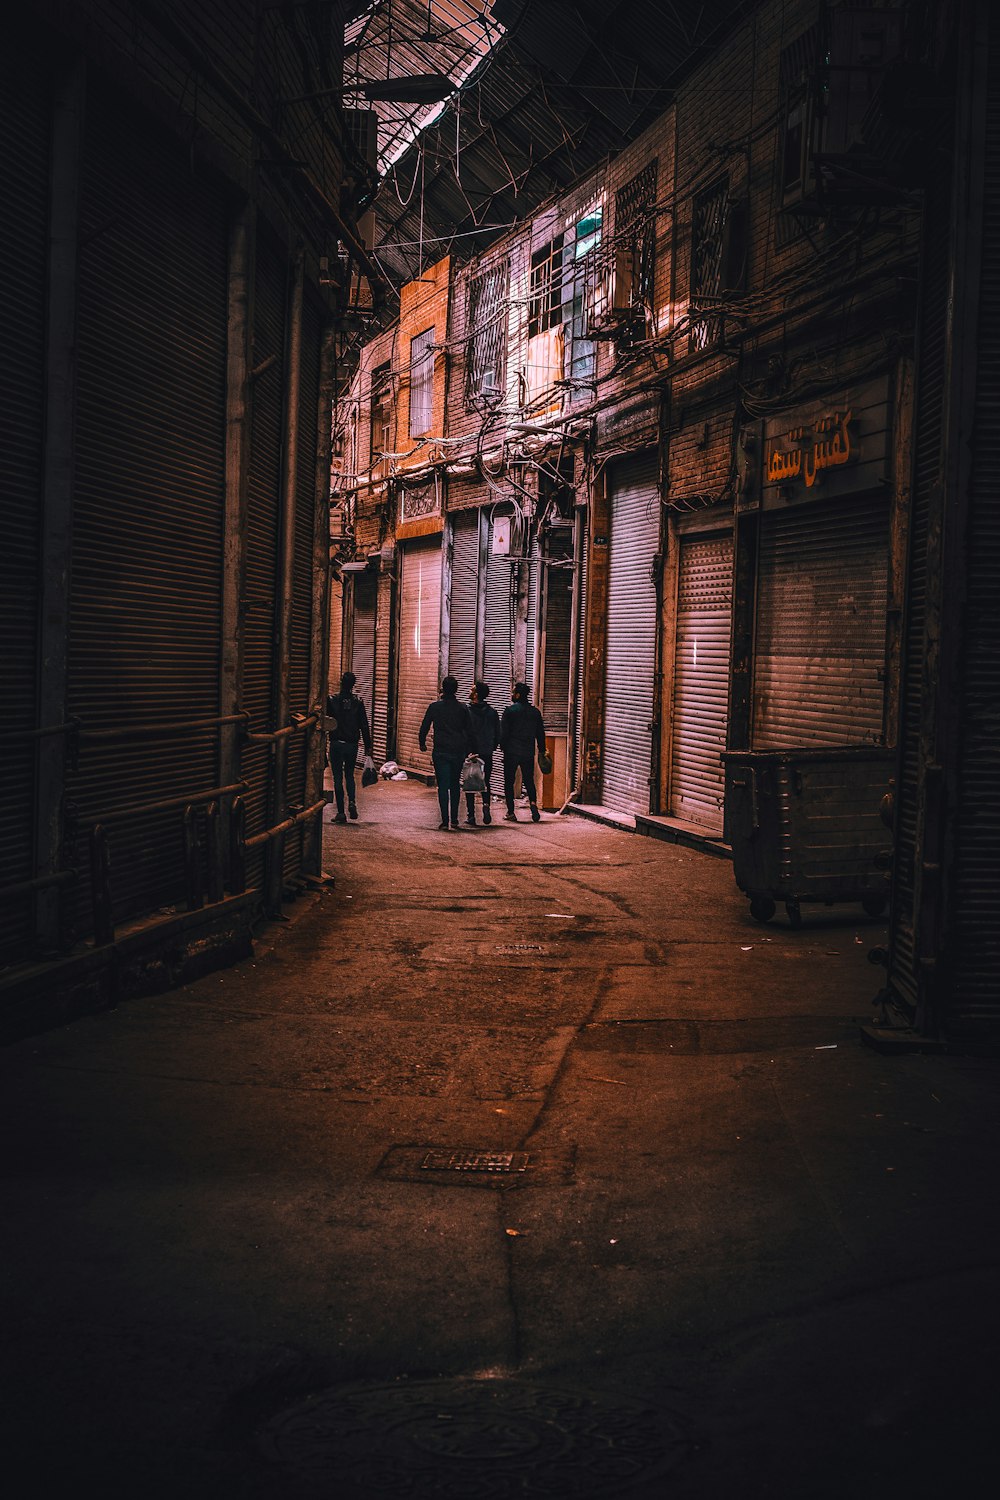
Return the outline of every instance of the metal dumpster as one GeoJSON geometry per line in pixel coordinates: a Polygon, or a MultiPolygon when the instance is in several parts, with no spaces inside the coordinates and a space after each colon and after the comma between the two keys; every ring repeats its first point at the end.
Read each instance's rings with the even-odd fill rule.
{"type": "Polygon", "coordinates": [[[801,924],[800,902],[860,902],[867,914],[877,916],[886,908],[888,889],[886,874],[892,839],[879,814],[892,770],[891,752],[878,747],[847,747],[843,748],[724,752],[727,827],[738,887],[749,895],[751,916],[762,923],[771,920],[779,900],[784,902],[792,926],[801,924]]]}

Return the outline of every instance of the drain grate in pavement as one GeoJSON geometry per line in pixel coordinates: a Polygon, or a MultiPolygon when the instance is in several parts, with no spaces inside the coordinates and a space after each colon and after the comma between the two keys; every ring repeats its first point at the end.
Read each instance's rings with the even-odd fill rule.
{"type": "Polygon", "coordinates": [[[436,1147],[425,1145],[397,1145],[388,1150],[378,1166],[376,1175],[388,1181],[417,1182],[427,1185],[479,1187],[509,1190],[539,1184],[564,1185],[572,1180],[575,1163],[575,1148],[571,1146],[529,1152],[436,1147]]]}
{"type": "Polygon", "coordinates": [[[508,1173],[524,1172],[528,1165],[528,1152],[454,1151],[450,1152],[430,1150],[420,1165],[423,1171],[435,1170],[442,1171],[508,1173]]]}
{"type": "Polygon", "coordinates": [[[467,1500],[471,1495],[484,1500],[616,1500],[667,1476],[697,1446],[682,1419],[654,1403],[644,1404],[619,1395],[542,1386],[519,1380],[489,1379],[399,1381],[391,1385],[356,1384],[320,1391],[270,1419],[257,1435],[262,1455],[296,1476],[306,1495],[336,1495],[341,1500],[467,1500]]]}

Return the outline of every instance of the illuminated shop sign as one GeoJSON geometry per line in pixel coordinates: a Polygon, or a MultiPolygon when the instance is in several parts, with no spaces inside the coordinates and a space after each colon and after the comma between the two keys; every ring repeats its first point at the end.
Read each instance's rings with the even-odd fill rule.
{"type": "Polygon", "coordinates": [[[810,489],[820,480],[824,470],[840,467],[851,463],[857,456],[856,446],[852,445],[851,426],[854,419],[852,409],[825,414],[813,423],[796,427],[768,445],[765,480],[769,484],[787,484],[801,480],[810,489]]]}

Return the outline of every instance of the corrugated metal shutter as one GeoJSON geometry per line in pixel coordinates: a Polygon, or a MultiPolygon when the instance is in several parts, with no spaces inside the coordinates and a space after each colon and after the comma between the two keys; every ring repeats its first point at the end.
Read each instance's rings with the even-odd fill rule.
{"type": "MultiPolygon", "coordinates": [[[[316,476],[319,388],[323,314],[307,294],[303,300],[298,425],[298,451],[296,473],[294,559],[291,619],[289,706],[290,712],[307,714],[311,706],[309,699],[313,644],[313,633],[316,508],[316,476]]],[[[308,770],[309,736],[303,732],[289,740],[285,805],[281,813],[307,806],[309,799],[308,770]]],[[[287,879],[301,871],[303,845],[308,830],[300,824],[285,837],[283,868],[287,879]]]]}
{"type": "Polygon", "coordinates": [[[371,724],[374,690],[377,588],[376,576],[370,571],[355,574],[353,584],[353,623],[352,646],[350,669],[356,676],[355,692],[364,700],[371,724]]]}
{"type": "Polygon", "coordinates": [[[475,676],[477,648],[476,631],[479,584],[479,511],[473,511],[456,516],[454,523],[448,672],[457,678],[459,698],[465,702],[475,676]]]}
{"type": "Polygon", "coordinates": [[[330,628],[328,673],[327,680],[329,693],[334,693],[338,691],[342,674],[343,601],[343,586],[341,577],[330,576],[330,628]]]}
{"type": "Polygon", "coordinates": [[[424,771],[432,770],[431,756],[419,749],[418,730],[428,705],[439,696],[440,611],[441,607],[441,539],[435,536],[406,544],[402,552],[398,694],[397,759],[402,766],[424,771]]]}
{"type": "Polygon", "coordinates": [[[647,457],[617,466],[611,479],[612,513],[610,540],[602,799],[605,806],[628,813],[649,812],[652,747],[652,721],[657,620],[657,598],[651,570],[660,542],[660,507],[654,459],[647,457]]]}
{"type": "Polygon", "coordinates": [[[701,537],[686,537],[681,540],[676,625],[670,803],[673,815],[699,824],[716,833],[723,832],[724,776],[720,755],[725,748],[729,690],[733,546],[730,532],[701,537]]]}
{"type": "MultiPolygon", "coordinates": [[[[4,331],[0,346],[0,408],[4,415],[3,547],[0,551],[0,700],[0,735],[29,734],[36,726],[37,637],[39,570],[38,546],[43,446],[50,99],[48,81],[41,55],[10,46],[9,38],[0,95],[0,129],[5,146],[0,156],[0,190],[6,210],[0,216],[0,318],[4,331]]],[[[0,884],[12,884],[32,877],[35,744],[29,738],[0,746],[0,844],[5,852],[0,884]]],[[[31,897],[10,899],[0,907],[0,954],[6,959],[23,956],[30,939],[31,897]]]]}
{"type": "Polygon", "coordinates": [[[544,574],[544,652],[540,703],[547,732],[553,734],[565,734],[569,728],[570,702],[570,670],[574,572],[572,534],[569,530],[552,532],[548,536],[544,574]]]}
{"type": "Polygon", "coordinates": [[[377,587],[373,709],[371,721],[374,755],[380,765],[387,758],[392,625],[393,595],[393,580],[391,572],[379,575],[377,587]]]}
{"type": "Polygon", "coordinates": [[[541,569],[539,548],[536,540],[532,545],[529,561],[529,566],[525,648],[525,661],[524,680],[531,689],[534,684],[535,652],[538,620],[541,569]]]}
{"type": "MultiPolygon", "coordinates": [[[[127,104],[95,87],[89,97],[83,154],[78,316],[78,428],[69,650],[70,708],[88,729],[145,726],[214,715],[218,710],[224,484],[228,237],[224,197],[213,184],[192,174],[189,155],[127,104]]],[[[214,732],[159,743],[156,739],[83,748],[79,771],[67,780],[83,826],[132,804],[203,792],[217,783],[217,736],[214,732]]],[[[115,822],[111,830],[114,914],[119,919],[177,902],[184,894],[179,812],[115,822]]],[[[85,881],[77,916],[84,931],[90,928],[85,881]]]]}
{"type": "MultiPolygon", "coordinates": [[[[286,382],[286,339],[287,265],[284,253],[260,222],[256,242],[253,309],[253,358],[257,366],[274,359],[251,384],[250,437],[245,535],[245,589],[242,634],[242,678],[240,706],[249,714],[252,730],[263,733],[274,729],[276,608],[278,582],[284,386],[286,382]]],[[[270,749],[266,746],[246,746],[241,754],[241,776],[250,786],[245,795],[248,835],[253,836],[270,826],[269,789],[270,749]]],[[[265,850],[259,845],[247,857],[247,884],[258,891],[263,887],[265,850]]]]}
{"type": "Polygon", "coordinates": [[[1000,1018],[1000,883],[997,876],[1000,845],[1000,778],[997,773],[1000,730],[1000,618],[996,598],[1000,569],[1000,514],[996,490],[1000,461],[1000,25],[995,12],[991,18],[988,56],[983,241],[966,571],[967,589],[964,625],[957,852],[954,888],[950,893],[954,918],[954,983],[950,999],[949,1034],[994,1038],[1000,1018]]]}
{"type": "Polygon", "coordinates": [[[764,514],[761,520],[753,688],[753,745],[758,749],[881,743],[883,735],[884,676],[889,534],[888,504],[882,494],[804,506],[764,514]]]}
{"type": "Polygon", "coordinates": [[[486,587],[483,678],[491,686],[491,700],[500,712],[510,702],[513,682],[513,662],[517,576],[516,564],[512,566],[510,557],[493,554],[492,547],[493,535],[491,526],[486,572],[486,587]]]}
{"type": "Polygon", "coordinates": [[[587,650],[587,595],[589,556],[589,523],[585,512],[578,521],[578,572],[575,641],[576,652],[573,713],[574,733],[573,784],[575,790],[581,786],[583,777],[584,749],[584,727],[587,650]]]}

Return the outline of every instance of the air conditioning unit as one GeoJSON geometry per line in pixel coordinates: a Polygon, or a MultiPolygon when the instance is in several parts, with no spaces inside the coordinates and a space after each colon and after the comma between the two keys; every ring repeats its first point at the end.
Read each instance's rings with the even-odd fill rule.
{"type": "Polygon", "coordinates": [[[635,317],[637,309],[633,300],[636,274],[636,251],[633,245],[614,246],[611,263],[589,290],[587,313],[587,333],[590,338],[615,337],[622,325],[635,317]]]}

